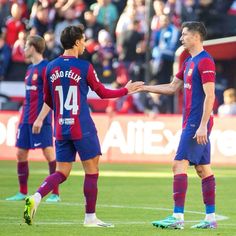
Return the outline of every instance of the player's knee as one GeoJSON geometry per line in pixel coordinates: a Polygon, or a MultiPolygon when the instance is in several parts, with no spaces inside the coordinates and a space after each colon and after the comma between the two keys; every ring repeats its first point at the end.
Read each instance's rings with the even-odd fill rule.
{"type": "Polygon", "coordinates": [[[17,155],[17,161],[21,162],[26,161],[27,161],[27,152],[23,150],[19,150],[21,149],[17,150],[16,157],[17,155]]]}
{"type": "Polygon", "coordinates": [[[203,178],[203,170],[200,166],[196,166],[198,167],[195,167],[197,175],[201,178],[203,178]]]}

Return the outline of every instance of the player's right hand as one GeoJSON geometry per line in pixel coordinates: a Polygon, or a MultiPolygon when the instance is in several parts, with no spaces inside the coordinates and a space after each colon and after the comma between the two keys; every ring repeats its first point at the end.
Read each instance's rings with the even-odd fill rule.
{"type": "Polygon", "coordinates": [[[142,87],[140,86],[143,86],[144,82],[143,81],[139,81],[133,82],[131,80],[129,81],[128,82],[125,87],[128,89],[128,94],[131,94],[139,91],[137,90],[142,87]]]}
{"type": "Polygon", "coordinates": [[[41,120],[37,119],[36,119],[34,123],[33,122],[32,133],[37,134],[39,134],[40,133],[43,122],[41,120]]]}

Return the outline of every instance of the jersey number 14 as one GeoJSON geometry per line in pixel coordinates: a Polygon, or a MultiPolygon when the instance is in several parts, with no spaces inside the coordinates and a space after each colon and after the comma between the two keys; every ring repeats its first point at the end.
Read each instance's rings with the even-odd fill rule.
{"type": "Polygon", "coordinates": [[[72,114],[75,115],[76,115],[79,109],[77,95],[77,86],[70,86],[65,100],[64,99],[63,91],[62,86],[56,86],[55,89],[55,91],[58,91],[60,104],[60,114],[63,115],[63,113],[64,109],[68,110],[72,110],[72,114]]]}

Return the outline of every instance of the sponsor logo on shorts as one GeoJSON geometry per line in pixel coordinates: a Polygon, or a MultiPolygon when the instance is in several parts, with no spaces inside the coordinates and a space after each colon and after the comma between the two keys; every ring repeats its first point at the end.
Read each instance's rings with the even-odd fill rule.
{"type": "Polygon", "coordinates": [[[34,143],[34,147],[37,147],[41,145],[43,143],[34,143]]]}

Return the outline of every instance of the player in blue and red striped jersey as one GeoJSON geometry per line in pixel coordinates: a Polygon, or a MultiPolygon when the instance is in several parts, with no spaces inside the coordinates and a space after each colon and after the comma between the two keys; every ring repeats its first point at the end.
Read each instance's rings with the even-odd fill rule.
{"type": "Polygon", "coordinates": [[[182,35],[180,39],[185,49],[188,50],[191,56],[185,61],[181,69],[171,83],[167,84],[152,86],[145,85],[140,91],[144,91],[161,94],[173,94],[183,87],[184,93],[183,128],[180,141],[173,165],[173,171],[174,175],[173,186],[174,210],[173,215],[163,220],[153,222],[154,226],[165,228],[184,228],[184,211],[185,197],[187,189],[187,171],[189,164],[194,165],[197,173],[202,180],[202,191],[206,214],[205,220],[193,226],[193,228],[217,228],[215,216],[215,179],[210,164],[210,144],[209,137],[213,123],[212,111],[215,98],[215,65],[213,59],[204,49],[202,43],[206,35],[206,30],[204,25],[199,22],[187,22],[182,24],[182,35]]]}
{"type": "MultiPolygon", "coordinates": [[[[30,36],[27,40],[24,51],[26,57],[33,63],[28,67],[25,78],[26,93],[19,125],[18,128],[16,145],[17,149],[17,169],[19,185],[19,192],[15,195],[6,199],[14,201],[19,200],[23,200],[26,198],[28,191],[28,178],[29,174],[28,159],[28,153],[30,149],[41,148],[44,156],[48,162],[50,173],[54,173],[56,169],[56,161],[54,155],[52,139],[52,122],[51,113],[46,116],[40,134],[32,134],[32,128],[33,124],[40,112],[43,105],[43,75],[45,72],[48,61],[43,59],[43,54],[45,47],[45,42],[43,38],[37,35],[35,36],[30,36]]],[[[58,186],[55,186],[50,197],[46,201],[52,202],[50,201],[56,202],[60,200],[58,190],[58,186]]]]}
{"type": "Polygon", "coordinates": [[[95,212],[97,196],[98,164],[101,151],[96,128],[90,114],[87,99],[87,95],[89,87],[94,91],[102,98],[114,98],[123,96],[136,91],[144,82],[127,83],[126,87],[115,90],[111,90],[104,87],[99,81],[92,65],[87,61],[78,58],[83,52],[85,48],[85,39],[82,26],[69,26],[64,29],[61,35],[61,42],[65,53],[48,64],[46,71],[44,90],[44,106],[33,126],[33,132],[38,133],[41,129],[43,120],[51,108],[54,112],[54,119],[56,142],[56,150],[57,170],[54,174],[47,177],[35,194],[30,197],[26,198],[26,202],[24,214],[25,222],[30,225],[31,224],[36,210],[42,198],[50,192],[54,187],[64,182],[69,175],[77,153],[79,154],[85,173],[84,185],[85,207],[85,213],[84,226],[91,227],[109,227],[113,226],[98,219],[95,212]]]}

